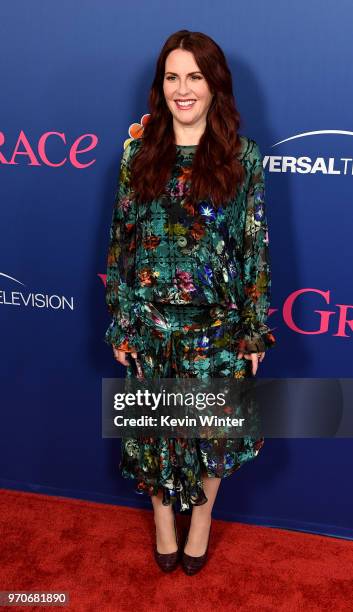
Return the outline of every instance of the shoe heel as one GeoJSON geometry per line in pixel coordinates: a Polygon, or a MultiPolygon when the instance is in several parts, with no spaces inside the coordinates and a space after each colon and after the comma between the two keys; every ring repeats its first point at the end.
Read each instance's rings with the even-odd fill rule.
{"type": "MultiPolygon", "coordinates": [[[[204,554],[200,556],[192,556],[187,554],[183,551],[181,558],[181,564],[184,571],[187,575],[194,575],[202,569],[206,563],[208,558],[208,553],[212,523],[211,521],[209,531],[207,545],[206,550],[204,554]]],[[[188,539],[187,535],[185,542],[185,546],[188,539]]]]}

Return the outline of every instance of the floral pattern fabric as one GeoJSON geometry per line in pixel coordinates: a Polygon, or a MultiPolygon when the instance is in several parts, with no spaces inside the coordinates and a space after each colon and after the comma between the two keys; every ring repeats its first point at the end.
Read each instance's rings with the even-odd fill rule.
{"type": "MultiPolygon", "coordinates": [[[[271,285],[268,231],[265,209],[264,173],[259,148],[254,140],[241,136],[242,145],[239,159],[245,165],[246,178],[236,197],[217,209],[210,199],[192,204],[188,198],[191,165],[196,146],[176,146],[176,162],[162,197],[147,203],[137,204],[130,188],[130,164],[132,157],[142,144],[142,140],[130,141],[123,154],[111,225],[107,267],[106,300],[112,319],[104,337],[104,341],[126,351],[137,351],[145,377],[251,377],[251,361],[237,358],[239,350],[246,353],[264,351],[275,345],[275,339],[267,323],[271,285]]],[[[256,456],[264,443],[263,438],[212,439],[152,438],[123,438],[121,468],[123,477],[136,479],[136,492],[154,494],[162,487],[164,504],[179,500],[182,510],[207,502],[202,486],[202,473],[222,478],[229,476],[246,461],[256,456]]],[[[127,376],[133,376],[131,366],[127,366],[127,376]]]]}

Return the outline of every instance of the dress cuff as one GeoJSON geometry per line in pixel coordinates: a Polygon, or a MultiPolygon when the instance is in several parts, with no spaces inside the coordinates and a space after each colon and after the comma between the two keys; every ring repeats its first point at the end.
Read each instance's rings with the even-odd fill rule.
{"type": "Polygon", "coordinates": [[[245,329],[244,326],[239,333],[238,350],[244,353],[255,353],[264,352],[274,346],[276,342],[276,340],[271,331],[266,325],[260,325],[256,328],[249,329],[248,325],[245,329]]]}
{"type": "Polygon", "coordinates": [[[113,317],[111,323],[106,331],[104,338],[105,343],[113,345],[118,349],[127,352],[139,352],[144,350],[144,342],[142,337],[138,333],[137,329],[131,325],[118,321],[113,317]]]}

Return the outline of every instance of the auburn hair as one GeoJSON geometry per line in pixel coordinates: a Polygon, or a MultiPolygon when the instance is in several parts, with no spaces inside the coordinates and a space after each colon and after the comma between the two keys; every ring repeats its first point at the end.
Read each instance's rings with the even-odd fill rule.
{"type": "Polygon", "coordinates": [[[163,90],[166,58],[171,51],[178,48],[191,52],[213,95],[213,99],[207,113],[206,126],[194,154],[191,168],[189,197],[192,202],[209,198],[216,207],[234,198],[245,177],[245,169],[235,154],[240,151],[241,144],[238,133],[240,122],[240,115],[237,109],[233,92],[232,77],[224,53],[215,41],[204,33],[181,30],[172,34],[166,41],[157,60],[155,74],[149,95],[149,118],[142,135],[142,145],[134,156],[131,163],[131,183],[137,202],[150,201],[161,195],[170,177],[171,170],[176,160],[176,148],[173,124],[173,116],[166,103],[163,90]]]}

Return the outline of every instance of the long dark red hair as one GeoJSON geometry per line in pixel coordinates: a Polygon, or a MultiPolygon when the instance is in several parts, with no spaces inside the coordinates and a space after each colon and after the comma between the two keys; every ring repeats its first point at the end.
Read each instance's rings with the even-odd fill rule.
{"type": "Polygon", "coordinates": [[[149,95],[149,111],[150,115],[142,136],[143,144],[132,160],[131,171],[131,185],[134,190],[137,202],[149,201],[161,195],[170,177],[171,168],[176,160],[176,150],[173,126],[173,117],[166,103],[163,90],[166,58],[172,50],[179,48],[192,52],[196,62],[214,96],[207,114],[206,127],[200,139],[193,158],[190,180],[190,201],[195,201],[210,198],[216,207],[234,197],[245,176],[244,168],[235,155],[240,149],[240,142],[238,132],[240,121],[240,115],[236,107],[233,91],[232,77],[223,52],[216,42],[203,33],[181,30],[172,34],[166,41],[157,60],[155,75],[149,95]]]}

